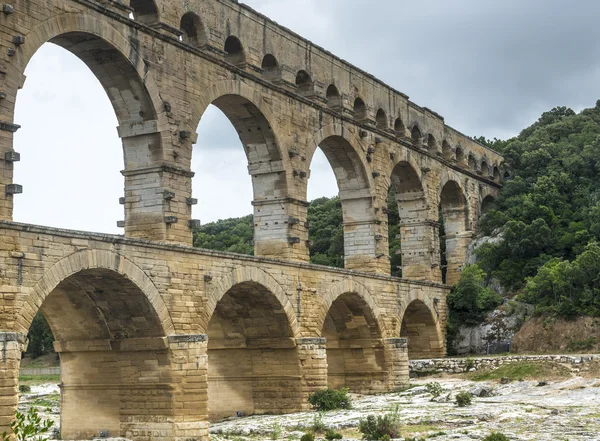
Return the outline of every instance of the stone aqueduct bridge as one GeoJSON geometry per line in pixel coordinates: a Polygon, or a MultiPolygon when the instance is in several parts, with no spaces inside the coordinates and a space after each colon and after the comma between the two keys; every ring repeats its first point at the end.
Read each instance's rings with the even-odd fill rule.
{"type": "Polygon", "coordinates": [[[392,390],[408,382],[407,357],[443,356],[447,286],[455,282],[481,211],[500,189],[500,156],[445,125],[442,116],[409,101],[408,97],[245,6],[230,0],[44,0],[7,0],[0,13],[0,334],[2,349],[0,372],[0,432],[9,427],[17,404],[18,369],[26,335],[35,313],[41,309],[52,327],[62,365],[62,439],[87,439],[103,430],[137,440],[207,439],[208,421],[238,411],[255,414],[305,409],[307,393],[329,384],[367,393],[392,390]],[[45,42],[57,43],[82,59],[99,79],[115,108],[124,150],[124,236],[108,236],[12,223],[12,209],[21,187],[12,181],[13,165],[21,158],[13,149],[14,108],[29,60],[45,42]],[[196,127],[210,103],[221,109],[235,126],[246,151],[254,192],[256,258],[190,248],[193,224],[190,162],[196,127]],[[336,175],[343,207],[346,270],[309,265],[306,189],[315,148],[322,148],[336,175]],[[386,201],[390,185],[396,190],[401,220],[403,279],[390,277],[386,201]],[[445,217],[448,285],[441,283],[439,212],[445,217]]]}

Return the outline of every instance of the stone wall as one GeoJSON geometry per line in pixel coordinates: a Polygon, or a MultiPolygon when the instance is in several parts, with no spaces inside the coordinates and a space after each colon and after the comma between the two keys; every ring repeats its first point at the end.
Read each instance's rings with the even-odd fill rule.
{"type": "Polygon", "coordinates": [[[515,362],[553,362],[567,365],[576,372],[584,370],[589,363],[600,361],[600,355],[595,355],[587,354],[585,355],[519,355],[496,357],[451,358],[437,359],[432,359],[410,360],[409,365],[410,373],[414,375],[432,373],[462,373],[467,371],[468,366],[470,371],[475,371],[483,369],[497,368],[503,365],[515,362]]]}

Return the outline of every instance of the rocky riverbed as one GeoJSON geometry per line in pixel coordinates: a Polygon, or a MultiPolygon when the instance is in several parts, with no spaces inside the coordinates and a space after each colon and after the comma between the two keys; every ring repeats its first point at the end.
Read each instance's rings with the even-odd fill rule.
{"type": "MultiPolygon", "coordinates": [[[[600,379],[576,377],[564,380],[548,381],[546,385],[537,381],[512,381],[502,385],[499,380],[474,382],[469,380],[449,377],[443,378],[414,380],[411,387],[402,392],[372,396],[353,395],[353,409],[324,413],[308,412],[282,416],[259,416],[236,418],[211,425],[211,439],[215,441],[228,441],[295,440],[315,425],[336,429],[343,434],[345,440],[360,440],[361,436],[357,429],[359,420],[371,414],[383,414],[398,408],[405,439],[434,438],[438,440],[480,440],[492,432],[502,432],[511,439],[517,440],[556,441],[600,440],[600,379]],[[473,404],[468,407],[457,407],[453,397],[460,391],[469,391],[474,395],[473,404]],[[438,382],[443,389],[442,394],[434,400],[425,387],[431,382],[438,382]]],[[[56,384],[33,385],[30,392],[23,394],[19,407],[22,411],[35,405],[44,417],[52,419],[57,427],[59,423],[59,390],[56,384]]]]}

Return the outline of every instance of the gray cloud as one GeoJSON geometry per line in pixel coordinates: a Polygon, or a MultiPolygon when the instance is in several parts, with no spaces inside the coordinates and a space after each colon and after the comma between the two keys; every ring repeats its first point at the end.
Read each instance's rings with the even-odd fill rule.
{"type": "MultiPolygon", "coordinates": [[[[600,15],[600,2],[593,0],[566,1],[562,0],[421,0],[417,2],[404,0],[245,0],[249,5],[407,94],[419,105],[430,107],[445,117],[447,123],[467,134],[504,138],[514,135],[537,119],[541,113],[555,106],[565,105],[577,110],[593,105],[600,96],[600,27],[595,23],[600,15]]],[[[28,79],[18,97],[15,122],[24,126],[15,137],[15,148],[23,154],[23,161],[16,166],[15,181],[24,185],[25,193],[16,198],[15,220],[72,228],[116,232],[115,221],[123,218],[123,209],[116,201],[123,191],[121,144],[115,129],[117,122],[105,92],[86,66],[66,51],[47,43],[34,57],[26,72],[28,79]]],[[[197,175],[193,182],[194,195],[201,201],[193,216],[205,221],[251,213],[252,190],[242,146],[235,131],[224,115],[212,107],[201,121],[192,166],[197,175]]],[[[335,180],[324,156],[319,154],[314,159],[309,187],[309,198],[334,195],[337,191],[335,180]]]]}

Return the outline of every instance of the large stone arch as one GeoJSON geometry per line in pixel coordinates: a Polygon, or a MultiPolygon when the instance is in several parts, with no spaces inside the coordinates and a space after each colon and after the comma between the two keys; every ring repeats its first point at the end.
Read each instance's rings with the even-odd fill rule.
{"type": "Polygon", "coordinates": [[[369,291],[365,286],[351,278],[347,278],[338,282],[329,289],[323,296],[321,300],[321,310],[316,321],[317,325],[316,331],[320,336],[322,331],[326,317],[332,305],[338,298],[344,294],[353,293],[358,295],[365,303],[376,321],[381,334],[385,339],[385,328],[383,325],[383,314],[369,291]]]}
{"type": "Polygon", "coordinates": [[[379,310],[366,287],[350,279],[339,281],[324,297],[323,301],[326,309],[320,333],[326,340],[327,370],[327,384],[332,388],[347,387],[354,392],[361,393],[372,393],[386,390],[386,365],[382,318],[379,310]]]}
{"type": "MultiPolygon", "coordinates": [[[[332,123],[322,128],[313,135],[307,148],[306,163],[310,166],[316,150],[319,146],[325,155],[336,177],[342,208],[344,228],[344,247],[345,267],[349,269],[356,269],[367,270],[370,266],[377,267],[376,250],[377,246],[375,236],[379,225],[375,213],[374,205],[375,187],[374,178],[359,140],[341,124],[332,123]]],[[[303,184],[301,194],[306,197],[308,185],[308,179],[303,184]]]]}
{"type": "Polygon", "coordinates": [[[298,331],[298,325],[295,310],[281,285],[270,275],[266,272],[258,268],[252,267],[240,267],[233,270],[212,283],[211,289],[209,290],[205,310],[206,317],[204,319],[203,324],[205,332],[208,328],[208,324],[214,313],[218,303],[228,292],[230,289],[239,284],[247,282],[253,282],[267,289],[279,302],[287,318],[290,327],[296,335],[298,331]]]}
{"type": "Polygon", "coordinates": [[[241,411],[247,414],[282,413],[298,410],[302,407],[301,393],[291,395],[290,391],[301,390],[300,363],[296,341],[296,316],[283,290],[271,276],[256,268],[238,268],[218,281],[211,293],[207,307],[210,317],[206,329],[208,337],[208,391],[210,418],[215,419],[232,416],[241,411]]]}
{"type": "MultiPolygon", "coordinates": [[[[421,290],[412,289],[409,294],[403,299],[400,310],[401,337],[408,338],[408,352],[409,358],[428,358],[443,357],[445,354],[445,337],[440,322],[441,304],[438,308],[432,299],[421,290]],[[416,317],[410,316],[415,313],[420,314],[416,317]],[[411,332],[413,341],[411,345],[411,332]]],[[[443,299],[438,299],[438,301],[446,301],[443,299]]]]}
{"type": "Polygon", "coordinates": [[[272,112],[259,90],[242,81],[228,80],[218,82],[198,96],[193,105],[190,129],[195,131],[206,109],[212,104],[222,111],[236,130],[243,146],[248,165],[248,171],[252,179],[254,215],[254,233],[255,255],[278,258],[288,258],[293,254],[287,238],[292,235],[287,222],[281,222],[282,218],[289,217],[296,212],[293,199],[289,198],[290,194],[289,184],[293,179],[289,155],[285,153],[279,138],[276,116],[272,112]]]}
{"type": "MultiPolygon", "coordinates": [[[[18,76],[12,75],[7,75],[7,83],[18,78],[17,82],[12,86],[20,87],[24,80],[24,72],[27,65],[33,56],[43,44],[69,34],[81,34],[93,36],[117,50],[120,55],[131,64],[138,77],[134,80],[140,82],[146,90],[148,102],[152,105],[153,115],[158,121],[158,127],[166,127],[168,123],[163,110],[163,103],[160,97],[160,92],[151,72],[145,62],[144,58],[125,36],[121,34],[118,30],[107,23],[87,14],[77,13],[67,13],[48,19],[33,29],[26,35],[25,42],[15,54],[16,63],[10,65],[12,70],[16,68],[18,76]]],[[[65,48],[79,56],[85,49],[78,53],[77,53],[75,45],[65,48]]],[[[120,123],[125,122],[123,117],[116,108],[115,110],[120,123]]],[[[104,79],[94,72],[103,86],[104,79]]],[[[68,46],[67,41],[64,45],[68,46]]],[[[60,41],[59,45],[63,46],[60,41]]]]}
{"type": "Polygon", "coordinates": [[[60,283],[69,277],[85,270],[98,269],[113,271],[131,281],[146,297],[149,303],[153,308],[161,325],[164,335],[170,335],[175,333],[175,327],[168,310],[159,292],[152,281],[143,270],[130,260],[119,254],[110,251],[92,250],[82,250],[65,257],[52,265],[32,288],[25,302],[17,315],[17,321],[18,331],[26,335],[35,315],[44,301],[60,283]]]}

